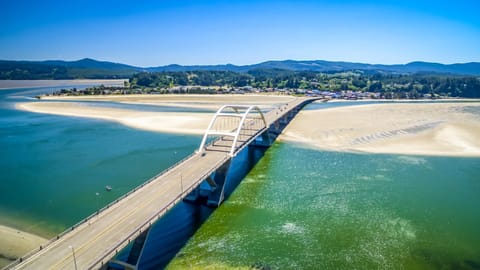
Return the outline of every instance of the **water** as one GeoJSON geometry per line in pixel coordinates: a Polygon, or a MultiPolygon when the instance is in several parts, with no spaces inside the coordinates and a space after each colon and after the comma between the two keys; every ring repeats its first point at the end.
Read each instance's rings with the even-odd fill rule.
{"type": "Polygon", "coordinates": [[[288,143],[276,143],[245,178],[227,202],[214,212],[169,265],[169,269],[203,269],[208,267],[248,269],[253,266],[262,269],[480,269],[480,159],[386,155],[371,155],[316,151],[288,143]]]}
{"type": "MultiPolygon", "coordinates": [[[[148,251],[140,262],[141,269],[160,269],[177,254],[169,266],[173,269],[189,267],[200,269],[208,267],[229,268],[313,269],[480,269],[480,158],[417,157],[392,155],[366,155],[316,151],[288,143],[275,143],[240,184],[226,203],[212,213],[211,209],[182,202],[154,226],[146,245],[148,251]],[[195,232],[183,251],[177,252],[195,232]]],[[[165,134],[135,130],[115,123],[79,118],[29,113],[13,109],[15,102],[29,101],[33,96],[52,90],[51,88],[0,90],[0,223],[49,238],[62,231],[194,151],[200,143],[200,136],[165,134]],[[113,191],[105,191],[105,185],[112,185],[113,191]]],[[[234,170],[230,171],[228,192],[232,190],[252,164],[247,162],[250,154],[260,159],[262,153],[244,151],[234,162],[234,170]]],[[[177,109],[148,106],[102,103],[95,106],[118,106],[159,112],[177,109]]],[[[330,105],[313,104],[307,109],[320,109],[330,105]]],[[[353,105],[330,103],[334,106],[353,105]]]]}
{"type": "MultiPolygon", "coordinates": [[[[175,134],[163,134],[132,129],[115,123],[89,119],[31,113],[14,109],[16,102],[32,101],[35,95],[54,91],[54,88],[0,90],[0,177],[0,189],[3,193],[0,197],[0,224],[8,226],[49,238],[53,237],[92,213],[193,152],[199,145],[201,137],[175,134]],[[112,186],[112,191],[105,191],[106,184],[112,186]]],[[[140,265],[141,269],[158,269],[164,267],[212,212],[210,208],[182,202],[152,227],[140,265]]],[[[229,174],[225,193],[229,195],[245,174],[262,155],[262,150],[245,150],[235,158],[233,167],[229,174]]],[[[162,106],[118,104],[105,102],[85,102],[84,105],[90,105],[160,112],[187,111],[208,112],[203,110],[166,107],[162,106]]],[[[117,257],[121,260],[126,260],[128,248],[117,257]]]]}
{"type": "Polygon", "coordinates": [[[13,227],[50,238],[127,192],[191,153],[197,148],[201,137],[173,134],[164,134],[135,130],[116,123],[87,119],[30,113],[13,109],[15,102],[29,101],[32,96],[52,90],[50,87],[38,89],[0,90],[0,189],[3,193],[0,197],[0,224],[13,227]],[[106,184],[112,186],[113,190],[108,193],[105,189],[106,184]]]}

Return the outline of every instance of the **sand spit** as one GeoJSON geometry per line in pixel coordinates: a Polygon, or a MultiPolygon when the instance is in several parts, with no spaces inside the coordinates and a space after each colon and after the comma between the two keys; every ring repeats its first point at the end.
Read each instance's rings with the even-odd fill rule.
{"type": "Polygon", "coordinates": [[[94,118],[117,122],[135,128],[153,131],[162,132],[188,134],[203,134],[207,128],[214,113],[166,112],[148,112],[117,108],[109,108],[97,106],[96,105],[85,101],[107,101],[121,103],[164,106],[207,109],[215,111],[225,104],[245,104],[258,105],[263,108],[271,108],[290,101],[295,97],[272,95],[127,95],[110,95],[106,96],[55,97],[48,97],[49,102],[37,102],[19,103],[16,105],[17,109],[40,113],[80,117],[94,118]]]}
{"type": "Polygon", "coordinates": [[[9,264],[13,261],[22,256],[35,249],[39,248],[39,246],[47,242],[48,240],[38,236],[25,232],[1,225],[0,226],[0,268],[1,268],[9,264]]]}
{"type": "Polygon", "coordinates": [[[39,113],[51,114],[78,117],[83,117],[101,119],[109,121],[115,121],[130,127],[140,129],[159,132],[189,134],[203,134],[207,127],[212,115],[203,113],[155,112],[143,112],[131,110],[88,106],[82,103],[68,102],[29,102],[27,103],[20,103],[15,106],[19,109],[39,113]]]}
{"type": "Polygon", "coordinates": [[[480,157],[480,103],[443,103],[381,104],[365,105],[317,110],[304,110],[291,122],[280,139],[301,142],[324,150],[415,155],[467,156],[480,157]]]}

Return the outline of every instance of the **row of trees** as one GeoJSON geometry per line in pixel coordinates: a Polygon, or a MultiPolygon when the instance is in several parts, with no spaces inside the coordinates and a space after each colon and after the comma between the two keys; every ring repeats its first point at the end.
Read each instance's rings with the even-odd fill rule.
{"type": "Polygon", "coordinates": [[[325,73],[310,71],[294,71],[275,69],[252,70],[247,73],[239,73],[227,71],[200,71],[178,72],[144,73],[139,73],[130,78],[130,88],[146,88],[162,90],[180,86],[195,85],[202,86],[239,87],[249,86],[259,89],[314,89],[333,92],[346,91],[376,92],[388,96],[400,98],[420,98],[426,94],[457,97],[480,98],[480,77],[468,76],[459,76],[439,74],[389,74],[374,72],[353,71],[349,72],[325,73]]]}

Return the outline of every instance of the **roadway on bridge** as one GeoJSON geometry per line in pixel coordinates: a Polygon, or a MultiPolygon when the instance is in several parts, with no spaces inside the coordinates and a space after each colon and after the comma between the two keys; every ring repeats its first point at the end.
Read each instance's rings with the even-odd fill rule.
{"type": "MultiPolygon", "coordinates": [[[[11,266],[12,269],[98,269],[131,241],[135,239],[141,232],[146,230],[168,210],[187,195],[193,188],[197,186],[209,175],[231,158],[227,152],[217,151],[207,151],[204,156],[200,153],[194,154],[187,159],[120,200],[106,209],[95,215],[36,252],[11,266]]],[[[268,125],[279,119],[282,115],[308,99],[300,98],[271,111],[264,115],[268,125]]]]}

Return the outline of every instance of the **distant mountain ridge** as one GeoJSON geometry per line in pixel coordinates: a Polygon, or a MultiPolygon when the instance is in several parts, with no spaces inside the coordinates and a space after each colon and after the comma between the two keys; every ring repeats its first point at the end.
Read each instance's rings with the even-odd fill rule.
{"type": "Polygon", "coordinates": [[[0,79],[64,79],[87,78],[127,78],[138,72],[188,71],[198,70],[215,71],[247,72],[252,70],[263,69],[269,69],[299,71],[334,72],[357,70],[365,71],[406,74],[417,73],[433,73],[463,75],[480,75],[480,63],[476,62],[452,64],[444,64],[424,62],[413,62],[406,64],[387,65],[358,63],[337,61],[311,60],[296,60],[268,61],[256,64],[239,66],[230,64],[222,65],[190,65],[186,66],[173,64],[164,66],[152,67],[139,67],[123,64],[87,58],[75,61],[50,60],[44,61],[16,61],[0,60],[0,79]]]}
{"type": "Polygon", "coordinates": [[[424,62],[412,62],[404,65],[400,64],[392,65],[371,64],[347,62],[316,60],[285,60],[281,61],[268,61],[257,64],[240,66],[230,64],[224,65],[195,65],[191,66],[173,65],[146,68],[146,70],[154,72],[157,71],[181,71],[204,70],[247,72],[256,69],[281,69],[297,71],[311,71],[324,72],[339,71],[362,70],[401,73],[416,73],[420,72],[431,73],[446,73],[462,75],[480,75],[480,63],[476,62],[453,64],[444,64],[424,62]]]}

